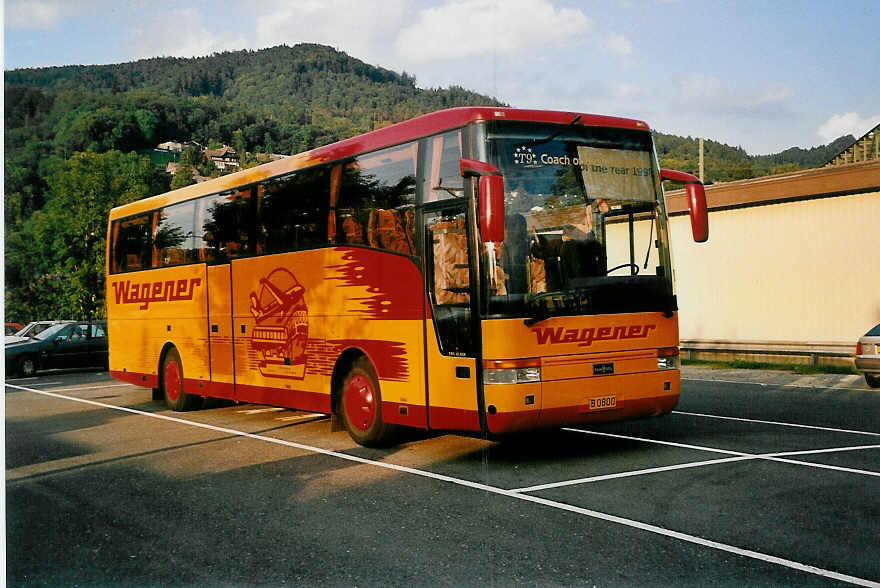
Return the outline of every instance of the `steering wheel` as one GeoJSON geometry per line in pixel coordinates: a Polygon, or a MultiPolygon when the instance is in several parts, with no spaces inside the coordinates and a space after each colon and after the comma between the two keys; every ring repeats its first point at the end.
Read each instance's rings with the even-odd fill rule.
{"type": "Polygon", "coordinates": [[[615,271],[626,267],[630,267],[635,269],[634,275],[638,275],[640,269],[638,265],[633,263],[624,263],[608,270],[605,275],[610,274],[615,271]]]}

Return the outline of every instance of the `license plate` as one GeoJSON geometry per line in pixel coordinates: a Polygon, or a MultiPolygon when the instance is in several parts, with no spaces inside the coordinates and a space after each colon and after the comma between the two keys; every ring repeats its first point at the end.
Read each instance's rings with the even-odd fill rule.
{"type": "Polygon", "coordinates": [[[589,410],[593,411],[602,410],[608,410],[617,408],[617,400],[616,395],[609,395],[589,399],[588,402],[589,410]]]}

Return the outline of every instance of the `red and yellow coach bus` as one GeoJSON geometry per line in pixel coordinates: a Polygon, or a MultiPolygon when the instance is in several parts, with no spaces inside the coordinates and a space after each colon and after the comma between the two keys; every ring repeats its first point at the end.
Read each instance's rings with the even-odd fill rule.
{"type": "Polygon", "coordinates": [[[490,435],[548,427],[658,415],[672,411],[679,397],[678,324],[662,179],[672,179],[687,185],[695,240],[707,239],[705,192],[695,176],[659,169],[649,127],[641,121],[584,114],[499,108],[458,108],[436,112],[301,154],[115,208],[110,214],[107,259],[107,305],[111,375],[120,380],[151,388],[175,410],[195,409],[206,396],[335,414],[359,444],[389,443],[397,426],[490,435]]]}

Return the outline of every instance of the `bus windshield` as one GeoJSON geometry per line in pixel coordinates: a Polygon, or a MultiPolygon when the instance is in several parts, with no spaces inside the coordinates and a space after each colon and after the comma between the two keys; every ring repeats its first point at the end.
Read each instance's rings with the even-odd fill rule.
{"type": "Polygon", "coordinates": [[[523,317],[531,324],[553,316],[675,310],[665,217],[651,135],[648,131],[578,126],[498,122],[488,125],[487,145],[488,159],[502,171],[505,183],[505,241],[487,244],[484,252],[485,316],[489,318],[523,317]]]}

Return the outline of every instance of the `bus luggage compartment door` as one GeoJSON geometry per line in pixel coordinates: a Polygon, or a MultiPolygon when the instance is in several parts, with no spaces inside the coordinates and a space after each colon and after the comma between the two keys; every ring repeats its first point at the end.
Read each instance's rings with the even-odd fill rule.
{"type": "Polygon", "coordinates": [[[209,395],[214,397],[234,399],[234,370],[233,349],[234,337],[232,317],[230,264],[207,267],[208,295],[208,309],[211,381],[209,395]]]}

